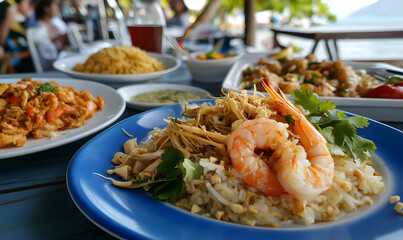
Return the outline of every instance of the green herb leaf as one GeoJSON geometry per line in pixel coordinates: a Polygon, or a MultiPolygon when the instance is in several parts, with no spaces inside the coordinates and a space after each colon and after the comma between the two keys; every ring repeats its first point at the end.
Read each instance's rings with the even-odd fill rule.
{"type": "Polygon", "coordinates": [[[279,58],[281,59],[276,59],[281,63],[285,63],[287,60],[287,58],[279,58]]]}
{"type": "Polygon", "coordinates": [[[362,77],[366,75],[367,73],[368,72],[364,69],[360,69],[362,70],[356,70],[355,72],[357,75],[362,77]]]}
{"type": "Polygon", "coordinates": [[[315,85],[316,86],[315,80],[319,77],[317,75],[313,75],[311,79],[307,80],[306,81],[305,79],[303,83],[315,85]]]}
{"type": "Polygon", "coordinates": [[[289,79],[284,76],[282,76],[282,77],[285,82],[289,82],[289,79]]]}
{"type": "Polygon", "coordinates": [[[185,158],[183,163],[182,164],[185,170],[185,175],[183,179],[186,181],[186,180],[199,179],[203,173],[203,168],[200,164],[196,163],[194,163],[188,159],[185,158]]]}
{"type": "Polygon", "coordinates": [[[318,97],[314,95],[309,91],[303,88],[301,88],[294,91],[292,94],[295,100],[295,104],[300,105],[309,112],[306,116],[309,121],[318,129],[328,142],[328,147],[331,154],[343,156],[348,156],[353,158],[357,158],[363,161],[367,159],[367,152],[370,153],[377,148],[372,141],[359,136],[356,133],[356,129],[367,127],[369,124],[368,120],[360,116],[349,117],[342,112],[335,109],[336,106],[329,100],[321,102],[318,97]]]}
{"type": "Polygon", "coordinates": [[[175,179],[173,180],[164,182],[160,184],[153,183],[149,191],[152,196],[157,199],[162,201],[166,201],[173,202],[180,198],[183,192],[184,188],[184,183],[183,179],[175,179]]]}
{"type": "Polygon", "coordinates": [[[209,59],[215,59],[215,53],[217,52],[213,51],[210,51],[212,52],[208,52],[206,55],[206,58],[209,59]]]}
{"type": "Polygon", "coordinates": [[[295,126],[295,120],[293,119],[291,114],[290,114],[288,115],[287,115],[284,117],[287,123],[292,126],[295,126]]]}
{"type": "Polygon", "coordinates": [[[392,76],[392,78],[391,76],[385,84],[395,84],[403,81],[403,78],[395,76],[392,76]]]}
{"type": "Polygon", "coordinates": [[[172,178],[176,178],[182,174],[182,172],[178,165],[182,162],[183,162],[184,158],[183,154],[182,154],[178,152],[174,149],[173,148],[169,148],[162,154],[161,158],[163,161],[159,164],[157,168],[159,172],[169,179],[172,178]]]}
{"type": "Polygon", "coordinates": [[[249,66],[246,71],[246,76],[251,76],[253,73],[253,71],[249,66]]]}
{"type": "Polygon", "coordinates": [[[338,91],[337,94],[339,96],[346,96],[348,92],[348,90],[346,89],[342,89],[338,91]]]}
{"type": "Polygon", "coordinates": [[[177,118],[169,117],[168,118],[169,120],[174,123],[178,123],[178,119],[177,118]]]}
{"type": "Polygon", "coordinates": [[[153,178],[148,178],[144,179],[132,181],[132,184],[140,184],[153,181],[155,179],[153,178]]]}
{"type": "Polygon", "coordinates": [[[46,83],[37,89],[38,94],[40,94],[44,92],[50,92],[57,93],[57,87],[53,86],[51,83],[47,82],[46,83]]]}
{"type": "Polygon", "coordinates": [[[308,68],[309,67],[313,65],[320,64],[320,62],[309,62],[308,64],[308,68]]]}
{"type": "Polygon", "coordinates": [[[133,181],[133,184],[138,184],[148,182],[150,182],[150,186],[149,193],[155,198],[162,201],[166,201],[173,202],[180,198],[183,192],[184,188],[184,180],[196,179],[200,178],[203,172],[203,167],[197,163],[194,163],[188,159],[184,159],[183,154],[177,151],[173,148],[168,148],[161,157],[162,161],[157,168],[160,174],[157,178],[149,178],[141,180],[133,181]]]}
{"type": "Polygon", "coordinates": [[[294,91],[292,94],[295,100],[295,104],[297,104],[301,106],[305,109],[309,111],[310,113],[317,112],[317,111],[319,108],[320,100],[315,96],[314,96],[312,92],[302,87],[299,89],[294,91]]]}

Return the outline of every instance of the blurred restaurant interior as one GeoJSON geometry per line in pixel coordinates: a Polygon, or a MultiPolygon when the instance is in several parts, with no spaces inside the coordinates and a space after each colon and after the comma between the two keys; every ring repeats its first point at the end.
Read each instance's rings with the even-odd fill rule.
{"type": "MultiPolygon", "coordinates": [[[[165,33],[176,38],[185,37],[185,42],[190,51],[199,50],[209,50],[220,38],[233,40],[225,42],[224,47],[244,50],[251,53],[274,53],[279,50],[279,46],[292,46],[297,57],[309,54],[317,43],[315,54],[321,59],[330,59],[329,51],[336,51],[341,60],[378,61],[391,63],[400,67],[403,51],[401,45],[402,34],[400,27],[403,21],[399,8],[401,4],[399,0],[343,1],[320,0],[316,1],[248,1],[234,0],[209,1],[209,8],[206,1],[184,1],[184,10],[177,10],[181,14],[176,16],[175,7],[179,4],[174,1],[163,0],[159,2],[163,10],[165,33]],[[336,50],[334,46],[326,47],[330,40],[317,41],[316,37],[302,37],[297,34],[278,33],[278,42],[272,29],[292,28],[303,33],[312,29],[341,32],[358,30],[358,34],[353,37],[344,33],[337,37],[338,43],[336,50]],[[184,36],[184,31],[189,27],[193,29],[184,36]],[[363,29],[368,29],[367,33],[361,33],[363,29]],[[382,34],[376,33],[381,30],[382,34]]],[[[78,0],[57,1],[58,8],[51,20],[53,35],[58,36],[59,41],[53,61],[69,56],[77,52],[89,51],[94,52],[106,46],[131,45],[130,36],[125,25],[134,15],[133,1],[127,0],[114,1],[78,0]]],[[[28,48],[29,42],[34,42],[33,33],[27,35],[27,30],[36,26],[35,9],[35,0],[8,1],[2,0],[2,28],[0,57],[2,74],[25,72],[40,72],[42,67],[35,63],[35,49],[28,48]],[[21,61],[28,65],[24,68],[17,66],[21,61]],[[5,19],[11,15],[11,8],[15,8],[12,19],[5,19]],[[19,27],[15,27],[15,22],[22,23],[19,27]]],[[[44,70],[55,70],[48,63],[44,70]]],[[[164,50],[168,52],[173,47],[168,44],[164,50]]]]}

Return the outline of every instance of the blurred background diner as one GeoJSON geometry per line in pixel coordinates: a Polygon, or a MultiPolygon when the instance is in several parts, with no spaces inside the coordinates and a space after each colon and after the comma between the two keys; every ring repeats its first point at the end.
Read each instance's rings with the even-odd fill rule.
{"type": "MultiPolygon", "coordinates": [[[[185,0],[152,0],[146,1],[122,0],[0,0],[0,54],[1,74],[31,72],[53,71],[52,63],[56,60],[84,52],[91,53],[106,47],[132,44],[130,33],[141,30],[132,28],[140,20],[132,20],[137,16],[157,16],[152,13],[145,14],[137,9],[146,3],[157,5],[161,9],[156,12],[161,17],[158,23],[163,29],[161,34],[164,53],[173,53],[176,49],[162,37],[163,32],[178,41],[190,51],[211,50],[221,38],[221,51],[243,51],[249,54],[259,54],[268,56],[279,51],[284,47],[292,46],[296,56],[305,56],[313,51],[319,59],[328,59],[335,55],[341,60],[380,61],[391,63],[400,67],[403,53],[401,32],[399,28],[403,22],[403,17],[399,11],[403,3],[398,0],[360,0],[352,1],[342,0],[338,1],[324,0],[308,1],[248,0],[203,0],[199,1],[185,0]],[[363,34],[357,37],[341,36],[332,43],[298,35],[281,32],[281,30],[290,28],[300,33],[312,31],[335,31],[350,29],[358,31],[363,28],[382,30],[393,28],[389,35],[377,35],[363,34]]],[[[150,21],[142,19],[143,23],[150,21]]]]}

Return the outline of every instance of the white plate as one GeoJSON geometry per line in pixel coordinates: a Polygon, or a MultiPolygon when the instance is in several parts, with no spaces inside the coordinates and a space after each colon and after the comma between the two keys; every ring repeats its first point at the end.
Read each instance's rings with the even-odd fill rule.
{"type": "MultiPolygon", "coordinates": [[[[58,131],[58,135],[54,138],[51,139],[46,137],[39,139],[28,138],[28,139],[24,146],[20,147],[16,147],[0,148],[0,159],[14,157],[28,154],[45,150],[69,143],[80,139],[96,132],[106,127],[111,124],[121,116],[125,109],[125,102],[119,94],[114,89],[103,84],[91,82],[92,81],[65,79],[43,78],[34,78],[35,81],[49,82],[53,81],[57,82],[60,86],[70,86],[79,91],[86,89],[95,96],[100,95],[105,98],[104,110],[95,112],[93,117],[87,120],[88,123],[78,128],[70,129],[63,131],[58,131]]],[[[11,79],[3,79],[1,83],[15,83],[21,80],[20,78],[15,78],[11,79]]]]}
{"type": "MultiPolygon", "coordinates": [[[[330,99],[337,107],[339,109],[374,119],[380,121],[403,122],[403,99],[388,99],[366,98],[331,97],[318,97],[322,100],[330,99]]],[[[242,60],[235,63],[227,74],[222,86],[225,91],[232,89],[235,91],[240,92],[238,88],[241,82],[242,76],[242,71],[252,66],[256,66],[257,59],[248,59],[242,60]]],[[[351,66],[354,70],[365,69],[369,74],[377,69],[388,69],[402,71],[402,69],[385,63],[366,63],[362,62],[358,63],[354,62],[346,62],[346,65],[351,66]]],[[[246,90],[249,94],[253,94],[253,90],[246,90]]]]}
{"type": "Polygon", "coordinates": [[[147,103],[135,102],[129,101],[132,97],[139,94],[148,92],[168,89],[189,92],[198,95],[202,99],[206,99],[212,96],[209,92],[200,88],[185,85],[175,84],[169,84],[152,83],[148,84],[139,84],[122,87],[117,90],[117,91],[122,97],[126,102],[127,106],[137,110],[148,110],[154,108],[175,104],[176,103],[147,103]]]}
{"type": "Polygon", "coordinates": [[[157,53],[148,52],[147,54],[151,57],[155,58],[162,62],[168,69],[151,73],[137,74],[96,74],[78,72],[71,69],[77,64],[81,64],[85,62],[91,54],[85,54],[67,58],[56,61],[53,65],[55,69],[70,75],[76,78],[86,79],[96,81],[108,83],[132,83],[141,81],[145,81],[157,79],[175,70],[179,67],[181,60],[172,56],[159,54],[157,53]]]}

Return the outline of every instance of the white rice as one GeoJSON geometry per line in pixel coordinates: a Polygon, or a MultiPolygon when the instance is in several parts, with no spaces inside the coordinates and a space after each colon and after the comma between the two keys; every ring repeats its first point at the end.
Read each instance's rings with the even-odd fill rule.
{"type": "Polygon", "coordinates": [[[221,161],[211,162],[207,159],[201,159],[200,163],[204,168],[204,173],[201,180],[193,180],[185,183],[185,196],[174,204],[189,211],[195,204],[202,209],[198,214],[230,222],[255,226],[285,227],[294,224],[302,224],[309,225],[316,222],[333,221],[342,216],[357,209],[362,206],[374,204],[372,198],[384,188],[382,177],[374,169],[370,160],[363,162],[338,157],[334,157],[335,163],[335,175],[331,188],[321,194],[310,202],[298,200],[287,194],[277,197],[267,196],[248,186],[240,179],[240,175],[234,170],[230,164],[224,166],[221,161]],[[218,182],[217,175],[221,178],[218,182]]]}

